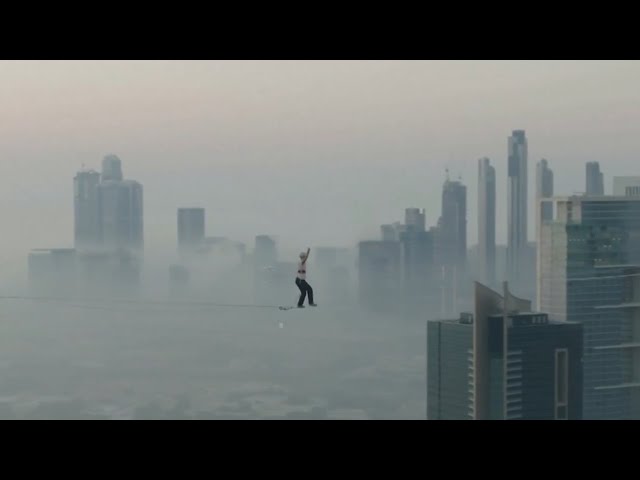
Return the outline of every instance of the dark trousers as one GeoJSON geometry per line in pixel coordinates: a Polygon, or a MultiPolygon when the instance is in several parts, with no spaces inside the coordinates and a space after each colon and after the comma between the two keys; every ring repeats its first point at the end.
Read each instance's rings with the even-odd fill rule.
{"type": "Polygon", "coordinates": [[[308,294],[308,301],[310,305],[314,303],[313,298],[313,291],[310,285],[304,280],[296,278],[295,282],[301,292],[298,304],[298,306],[303,306],[305,298],[308,294]]]}

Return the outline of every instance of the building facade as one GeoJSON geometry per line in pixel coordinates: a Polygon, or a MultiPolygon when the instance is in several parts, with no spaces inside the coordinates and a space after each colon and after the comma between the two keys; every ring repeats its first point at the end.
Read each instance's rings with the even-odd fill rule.
{"type": "Polygon", "coordinates": [[[143,186],[136,181],[128,180],[117,181],[109,180],[101,183],[98,188],[100,205],[100,212],[102,247],[109,251],[124,250],[132,252],[142,252],[144,245],[143,212],[143,186]]]}
{"type": "Polygon", "coordinates": [[[600,170],[600,166],[598,162],[586,162],[586,185],[585,194],[588,196],[599,196],[604,195],[604,181],[603,174],[600,170]]]}
{"type": "Polygon", "coordinates": [[[82,170],[75,175],[74,180],[74,241],[76,249],[91,249],[98,248],[101,242],[100,206],[99,201],[98,189],[100,182],[100,174],[92,170],[82,170]]]}
{"type": "Polygon", "coordinates": [[[583,387],[584,415],[586,419],[621,419],[640,418],[640,199],[607,196],[554,198],[556,215],[553,221],[543,224],[538,265],[539,307],[560,321],[580,322],[584,328],[584,383],[583,387]]]}
{"type": "Polygon", "coordinates": [[[454,320],[441,320],[428,322],[427,341],[428,345],[427,384],[427,419],[479,420],[582,419],[582,325],[575,323],[550,321],[546,313],[529,312],[530,302],[513,297],[505,286],[503,296],[483,285],[476,283],[474,313],[467,313],[454,320]]]}

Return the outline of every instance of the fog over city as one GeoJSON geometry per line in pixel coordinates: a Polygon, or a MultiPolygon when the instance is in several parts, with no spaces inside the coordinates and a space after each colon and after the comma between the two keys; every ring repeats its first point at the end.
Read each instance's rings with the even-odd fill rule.
{"type": "Polygon", "coordinates": [[[424,419],[427,406],[427,320],[455,317],[472,309],[474,279],[500,292],[501,281],[509,279],[515,295],[536,302],[536,164],[545,158],[553,174],[553,196],[585,194],[585,163],[598,162],[605,194],[613,194],[613,177],[640,175],[637,158],[640,153],[640,62],[615,61],[1,61],[0,66],[0,220],[0,418],[185,419],[424,419]],[[495,170],[495,273],[489,276],[478,254],[479,160],[486,157],[495,170]],[[508,163],[513,149],[525,164],[526,234],[515,260],[508,259],[508,163]],[[317,307],[296,308],[300,293],[295,277],[311,284],[317,307]],[[509,277],[510,262],[520,264],[518,278],[509,277]],[[299,256],[310,248],[308,263],[299,256]]]}

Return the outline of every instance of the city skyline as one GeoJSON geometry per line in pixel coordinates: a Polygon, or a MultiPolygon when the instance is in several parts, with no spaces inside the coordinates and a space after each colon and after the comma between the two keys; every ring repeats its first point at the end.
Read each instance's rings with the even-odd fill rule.
{"type": "MultiPolygon", "coordinates": [[[[129,177],[139,179],[148,190],[146,209],[147,251],[160,253],[173,243],[175,237],[170,212],[182,204],[200,205],[207,210],[207,223],[213,232],[223,231],[247,244],[260,230],[287,238],[293,253],[314,238],[321,244],[351,246],[370,236],[395,212],[410,205],[426,209],[427,224],[439,215],[438,188],[447,167],[469,187],[469,198],[477,198],[475,175],[477,157],[488,156],[496,166],[497,199],[506,198],[506,162],[503,139],[515,127],[528,131],[530,164],[546,157],[553,161],[557,193],[584,191],[584,178],[572,172],[588,161],[600,161],[609,181],[614,176],[637,174],[634,163],[637,154],[634,105],[640,98],[635,88],[640,70],[635,62],[3,62],[0,70],[12,94],[0,93],[5,108],[0,118],[9,127],[0,146],[0,174],[7,184],[0,194],[0,212],[7,221],[5,262],[24,254],[21,235],[38,236],[44,245],[70,245],[73,217],[68,211],[68,178],[61,172],[74,172],[114,151],[126,164],[129,177]],[[311,211],[302,234],[284,218],[303,218],[311,211]],[[250,193],[233,190],[229,184],[243,184],[250,193]],[[305,208],[292,200],[305,194],[305,208]],[[234,207],[232,215],[224,215],[223,204],[234,207]],[[330,181],[333,187],[330,195],[321,186],[330,181]],[[292,91],[283,87],[291,80],[298,86],[292,91]],[[38,222],[35,211],[52,221],[38,222]],[[374,102],[374,98],[391,98],[389,102],[374,102]],[[553,119],[545,113],[553,105],[553,119]],[[586,110],[598,115],[577,115],[586,110]]],[[[505,244],[505,206],[498,201],[496,243],[505,244]]],[[[476,208],[470,204],[469,245],[476,244],[476,208]]],[[[533,215],[529,215],[529,240],[533,240],[533,215]]],[[[533,202],[533,184],[529,181],[530,198],[533,202]]]]}
{"type": "Polygon", "coordinates": [[[528,419],[640,419],[640,167],[636,167],[640,121],[640,62],[267,62],[157,62],[0,62],[11,96],[0,90],[5,135],[0,140],[0,216],[3,220],[0,284],[7,322],[1,383],[0,414],[29,419],[56,394],[87,403],[70,407],[74,415],[118,416],[102,407],[125,409],[127,418],[146,417],[162,397],[180,398],[167,416],[229,416],[265,417],[278,416],[403,418],[528,419]],[[253,403],[236,391],[250,391],[261,383],[273,403],[253,403]],[[297,295],[308,292],[308,308],[297,295]]]}

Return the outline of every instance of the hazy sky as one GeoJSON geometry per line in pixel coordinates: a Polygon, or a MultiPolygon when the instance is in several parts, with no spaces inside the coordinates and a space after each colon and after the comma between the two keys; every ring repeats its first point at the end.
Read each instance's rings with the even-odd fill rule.
{"type": "Polygon", "coordinates": [[[445,167],[469,186],[469,245],[476,243],[477,158],[488,155],[498,171],[498,242],[505,241],[506,156],[507,139],[512,129],[525,129],[529,140],[529,188],[532,199],[536,161],[545,156],[554,170],[557,194],[584,191],[584,162],[598,160],[604,172],[606,192],[610,192],[612,175],[640,175],[640,62],[628,61],[383,61],[258,61],[254,62],[212,61],[119,62],[0,61],[0,217],[2,221],[2,263],[14,259],[18,268],[26,270],[26,255],[31,247],[64,247],[73,245],[72,177],[82,164],[98,169],[103,156],[112,152],[122,159],[125,176],[140,181],[145,187],[145,232],[148,251],[174,253],[177,206],[204,206],[207,210],[207,235],[225,235],[252,244],[255,234],[278,234],[285,252],[321,245],[353,245],[361,238],[378,236],[378,224],[401,220],[406,206],[426,207],[429,226],[437,221],[445,167]]]}

